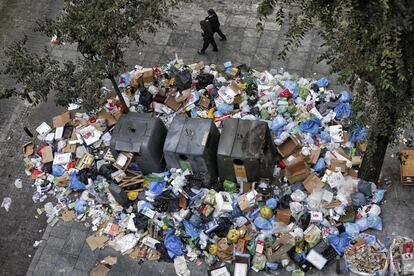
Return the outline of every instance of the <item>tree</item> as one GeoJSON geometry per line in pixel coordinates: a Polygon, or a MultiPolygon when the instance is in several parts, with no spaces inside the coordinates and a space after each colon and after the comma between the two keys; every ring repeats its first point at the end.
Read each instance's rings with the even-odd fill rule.
{"type": "Polygon", "coordinates": [[[59,62],[52,58],[50,52],[46,50],[40,55],[36,53],[30,53],[25,45],[26,39],[14,43],[6,50],[6,54],[9,58],[4,73],[9,74],[22,89],[11,88],[0,91],[0,97],[9,97],[13,95],[24,96],[33,93],[36,103],[47,98],[48,93],[53,90],[57,91],[57,104],[65,105],[80,97],[85,108],[93,108],[103,80],[108,79],[112,82],[116,93],[127,111],[124,100],[116,82],[115,78],[126,66],[124,59],[124,51],[134,42],[138,45],[145,43],[142,37],[143,32],[155,33],[159,27],[174,27],[173,17],[169,12],[178,7],[179,2],[186,2],[190,0],[161,0],[157,1],[149,0],[65,0],[62,12],[56,19],[45,18],[37,22],[36,30],[50,37],[56,36],[61,43],[75,44],[81,57],[75,62],[71,61],[59,62]]]}
{"type": "Polygon", "coordinates": [[[331,73],[338,74],[340,82],[349,86],[353,92],[353,124],[363,124],[369,127],[368,138],[368,150],[364,157],[358,176],[366,180],[377,182],[380,174],[387,146],[397,142],[399,135],[404,128],[414,117],[414,67],[414,52],[412,46],[414,42],[414,2],[406,0],[396,0],[392,1],[382,0],[367,1],[351,0],[336,1],[332,0],[262,0],[258,7],[259,20],[258,25],[259,30],[263,29],[263,22],[272,15],[275,21],[281,24],[287,23],[286,18],[290,20],[283,49],[280,54],[282,58],[286,56],[287,51],[298,46],[306,33],[313,29],[323,38],[326,51],[320,56],[319,61],[325,59],[329,65],[331,73]]]}

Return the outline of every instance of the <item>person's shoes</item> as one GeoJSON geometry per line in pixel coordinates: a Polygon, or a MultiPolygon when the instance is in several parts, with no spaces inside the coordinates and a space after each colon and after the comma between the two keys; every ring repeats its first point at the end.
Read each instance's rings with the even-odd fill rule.
{"type": "Polygon", "coordinates": [[[214,52],[218,52],[218,49],[213,49],[214,52]]]}
{"type": "Polygon", "coordinates": [[[220,38],[220,41],[226,41],[228,39],[226,38],[220,38]]]}
{"type": "Polygon", "coordinates": [[[197,53],[200,54],[200,55],[206,53],[204,51],[198,50],[197,53]]]}

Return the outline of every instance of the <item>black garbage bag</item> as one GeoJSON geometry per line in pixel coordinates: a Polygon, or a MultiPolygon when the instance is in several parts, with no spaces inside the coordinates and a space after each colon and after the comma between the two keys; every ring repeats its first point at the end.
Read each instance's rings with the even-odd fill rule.
{"type": "Polygon", "coordinates": [[[364,194],[366,196],[372,196],[372,187],[371,183],[362,179],[360,179],[358,183],[357,188],[359,192],[364,194]]]}
{"type": "Polygon", "coordinates": [[[170,258],[166,249],[163,243],[162,241],[162,243],[158,243],[155,245],[156,249],[160,254],[160,258],[159,261],[163,261],[171,263],[173,262],[173,259],[170,258]]]}
{"type": "Polygon", "coordinates": [[[250,83],[246,89],[247,101],[249,106],[253,106],[258,102],[259,98],[259,97],[257,89],[257,85],[253,83],[250,83]]]}
{"type": "Polygon", "coordinates": [[[291,195],[284,195],[284,196],[280,198],[279,205],[280,203],[281,208],[286,209],[290,207],[289,204],[292,200],[290,196],[291,195]]]}
{"type": "Polygon", "coordinates": [[[190,88],[192,83],[192,74],[190,69],[186,69],[176,73],[175,77],[175,81],[174,84],[178,91],[182,91],[190,88]]]}
{"type": "Polygon", "coordinates": [[[150,106],[153,100],[153,95],[145,89],[144,90],[140,92],[139,103],[141,105],[144,107],[145,111],[148,111],[149,108],[150,110],[150,106]]]}
{"type": "Polygon", "coordinates": [[[218,237],[222,238],[226,237],[229,231],[232,226],[232,223],[230,219],[226,217],[222,217],[218,219],[218,226],[214,231],[214,232],[218,237]]]}
{"type": "Polygon", "coordinates": [[[50,174],[52,173],[52,170],[53,162],[47,162],[49,163],[45,163],[42,169],[43,172],[50,174]]]}
{"type": "Polygon", "coordinates": [[[78,172],[78,177],[80,181],[86,184],[88,183],[88,178],[90,178],[95,181],[98,174],[98,170],[97,172],[96,166],[95,166],[89,169],[83,169],[78,172]]]}
{"type": "Polygon", "coordinates": [[[137,213],[134,219],[134,221],[136,228],[140,230],[144,230],[147,229],[148,225],[148,220],[150,219],[146,216],[140,213],[137,213]]]}
{"type": "Polygon", "coordinates": [[[179,204],[179,200],[178,199],[171,190],[167,190],[163,192],[158,196],[153,204],[157,211],[162,212],[175,212],[179,210],[180,209],[179,204]]]}
{"type": "Polygon", "coordinates": [[[203,89],[207,87],[208,85],[212,84],[214,79],[214,75],[207,73],[202,73],[198,75],[197,78],[198,83],[197,84],[197,90],[203,89]]]}
{"type": "Polygon", "coordinates": [[[113,164],[105,164],[101,166],[98,172],[98,174],[102,176],[107,179],[111,179],[111,174],[117,170],[116,168],[111,165],[113,164]]]}

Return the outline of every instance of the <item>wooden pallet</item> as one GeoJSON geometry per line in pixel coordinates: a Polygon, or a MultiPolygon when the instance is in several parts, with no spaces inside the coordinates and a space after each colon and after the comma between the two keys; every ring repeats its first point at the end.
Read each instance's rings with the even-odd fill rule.
{"type": "Polygon", "coordinates": [[[401,175],[401,184],[406,185],[414,185],[414,150],[404,150],[400,151],[401,160],[402,160],[400,169],[401,175]]]}

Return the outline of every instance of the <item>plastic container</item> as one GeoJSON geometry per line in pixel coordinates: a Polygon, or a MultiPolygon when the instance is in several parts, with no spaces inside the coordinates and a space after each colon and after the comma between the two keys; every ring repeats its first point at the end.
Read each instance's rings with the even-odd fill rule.
{"type": "Polygon", "coordinates": [[[261,178],[272,178],[275,164],[278,160],[275,146],[271,136],[267,122],[236,119],[225,119],[220,138],[217,155],[217,159],[220,181],[228,180],[239,183],[255,181],[261,178]]]}
{"type": "Polygon", "coordinates": [[[163,158],[163,146],[167,134],[167,130],[163,122],[152,113],[133,113],[131,112],[120,117],[112,133],[112,136],[110,144],[111,151],[115,158],[117,158],[119,152],[130,152],[134,154],[134,162],[137,163],[144,174],[164,172],[165,168],[165,162],[163,158]]]}

